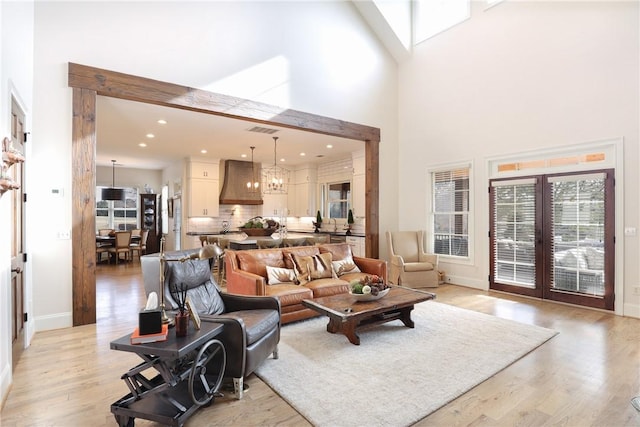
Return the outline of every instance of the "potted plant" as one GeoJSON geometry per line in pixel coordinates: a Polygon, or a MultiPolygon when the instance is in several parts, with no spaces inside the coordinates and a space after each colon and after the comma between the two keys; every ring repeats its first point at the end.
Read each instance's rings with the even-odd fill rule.
{"type": "Polygon", "coordinates": [[[348,214],[347,222],[348,224],[348,228],[345,234],[347,235],[351,235],[351,227],[353,223],[354,225],[354,220],[353,213],[351,209],[349,209],[348,214]]]}
{"type": "Polygon", "coordinates": [[[320,211],[319,210],[317,211],[316,220],[313,224],[315,227],[315,233],[319,233],[320,229],[322,226],[322,219],[320,211]]]}

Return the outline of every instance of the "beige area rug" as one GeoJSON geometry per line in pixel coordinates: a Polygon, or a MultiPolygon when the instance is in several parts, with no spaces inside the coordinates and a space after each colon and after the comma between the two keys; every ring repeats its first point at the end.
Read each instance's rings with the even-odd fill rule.
{"type": "Polygon", "coordinates": [[[431,301],[418,304],[412,313],[416,328],[405,328],[399,320],[360,332],[361,346],[351,345],[345,336],[326,332],[327,318],[322,317],[283,326],[279,348],[279,359],[267,359],[257,370],[256,374],[315,426],[405,426],[416,422],[492,376],[550,339],[557,333],[548,329],[519,323],[431,301]]]}

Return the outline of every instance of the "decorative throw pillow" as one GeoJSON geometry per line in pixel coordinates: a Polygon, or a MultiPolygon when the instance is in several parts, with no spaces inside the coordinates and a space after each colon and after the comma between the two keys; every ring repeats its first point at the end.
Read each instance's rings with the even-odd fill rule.
{"type": "Polygon", "coordinates": [[[338,261],[332,261],[332,265],[335,272],[338,277],[348,273],[352,273],[361,272],[357,265],[354,263],[353,258],[350,256],[346,258],[338,261]]]}
{"type": "Polygon", "coordinates": [[[268,285],[272,285],[282,283],[292,283],[295,281],[296,277],[293,269],[281,268],[276,267],[266,266],[267,276],[267,281],[268,285]]]}
{"type": "Polygon", "coordinates": [[[330,253],[324,253],[311,256],[300,256],[295,254],[291,254],[291,258],[294,268],[296,279],[301,286],[312,280],[316,279],[333,277],[332,263],[332,258],[330,253]]]}
{"type": "Polygon", "coordinates": [[[325,253],[321,254],[312,256],[309,262],[309,267],[310,275],[311,279],[331,278],[333,277],[332,260],[332,253],[325,253]]]}

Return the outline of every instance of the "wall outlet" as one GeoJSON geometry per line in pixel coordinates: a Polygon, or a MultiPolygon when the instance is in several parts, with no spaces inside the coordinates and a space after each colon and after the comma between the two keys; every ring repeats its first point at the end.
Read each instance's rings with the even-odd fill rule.
{"type": "Polygon", "coordinates": [[[66,240],[70,239],[70,231],[66,230],[67,231],[59,231],[58,234],[58,239],[61,239],[66,240]]]}
{"type": "Polygon", "coordinates": [[[636,295],[640,295],[640,286],[637,286],[633,288],[633,294],[636,295]]]}

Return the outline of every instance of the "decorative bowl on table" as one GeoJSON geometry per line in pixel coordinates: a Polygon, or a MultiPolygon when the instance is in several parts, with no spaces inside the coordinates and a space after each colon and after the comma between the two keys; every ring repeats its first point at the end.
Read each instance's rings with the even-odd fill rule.
{"type": "Polygon", "coordinates": [[[274,228],[249,228],[239,227],[239,231],[240,230],[249,236],[270,236],[278,229],[274,228]]]}
{"type": "Polygon", "coordinates": [[[353,293],[352,291],[348,292],[357,300],[355,301],[374,301],[380,299],[388,294],[390,288],[386,289],[378,292],[377,295],[371,294],[373,293],[363,294],[353,293]]]}
{"type": "Polygon", "coordinates": [[[250,219],[241,227],[238,228],[248,236],[270,236],[279,228],[279,224],[275,221],[270,219],[264,219],[259,216],[250,219]]]}
{"type": "Polygon", "coordinates": [[[390,287],[384,283],[383,279],[376,275],[368,275],[360,279],[352,281],[350,285],[349,293],[358,301],[373,301],[381,298],[388,294],[390,287]]]}

